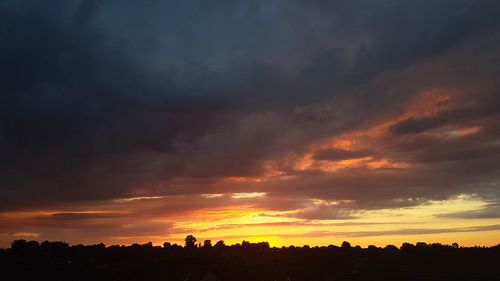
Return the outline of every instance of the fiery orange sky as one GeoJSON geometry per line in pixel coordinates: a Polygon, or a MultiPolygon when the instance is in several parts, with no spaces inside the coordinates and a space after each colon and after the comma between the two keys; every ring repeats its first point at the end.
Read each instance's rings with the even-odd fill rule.
{"type": "Polygon", "coordinates": [[[201,239],[223,240],[227,243],[237,243],[243,241],[269,241],[273,246],[291,245],[317,245],[340,244],[344,239],[363,246],[408,242],[433,241],[450,244],[458,241],[463,245],[494,245],[500,235],[500,219],[483,214],[491,208],[492,203],[474,192],[460,191],[455,194],[431,200],[413,195],[415,187],[406,182],[426,185],[426,179],[416,180],[431,164],[410,159],[403,152],[396,150],[407,143],[421,139],[434,143],[470,142],[484,134],[484,124],[477,122],[471,124],[463,123],[440,127],[407,137],[395,138],[389,132],[397,125],[415,118],[429,118],[456,107],[457,97],[449,90],[433,89],[418,94],[405,111],[389,120],[383,120],[368,127],[316,140],[299,152],[291,151],[262,162],[262,172],[256,176],[222,177],[215,179],[193,179],[180,177],[152,186],[139,187],[131,191],[131,197],[54,204],[47,208],[37,208],[2,212],[0,217],[2,226],[11,231],[0,236],[4,246],[14,239],[51,239],[68,241],[72,243],[96,243],[100,241],[110,244],[153,243],[159,245],[166,241],[182,244],[185,235],[194,234],[201,239]],[[161,195],[161,190],[172,188],[198,188],[208,193],[161,195]],[[379,201],[376,197],[394,185],[406,190],[389,200],[379,201]],[[325,183],[330,185],[327,190],[322,190],[325,183]],[[332,194],[321,195],[331,189],[332,194]],[[318,194],[306,198],[305,194],[318,194]],[[355,189],[355,194],[350,194],[350,189],[355,189]]]}
{"type": "Polygon", "coordinates": [[[437,3],[390,1],[383,5],[367,1],[232,1],[218,5],[205,5],[196,1],[136,3],[56,0],[57,10],[49,5],[9,1],[1,8],[0,26],[13,26],[8,31],[1,31],[0,80],[0,247],[8,247],[14,239],[66,241],[73,244],[177,243],[182,244],[186,235],[232,244],[246,241],[268,241],[272,246],[341,244],[345,240],[360,246],[428,242],[468,245],[497,245],[500,241],[500,24],[495,7],[469,1],[444,1],[437,3]]]}

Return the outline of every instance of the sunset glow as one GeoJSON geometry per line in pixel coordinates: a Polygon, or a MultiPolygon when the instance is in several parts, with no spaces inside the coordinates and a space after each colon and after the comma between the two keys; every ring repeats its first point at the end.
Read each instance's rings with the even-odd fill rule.
{"type": "Polygon", "coordinates": [[[10,247],[12,240],[59,240],[74,244],[125,245],[150,242],[158,246],[167,241],[183,245],[187,235],[228,244],[267,241],[272,246],[341,244],[344,240],[360,246],[427,242],[487,246],[500,244],[500,27],[498,15],[480,3],[427,4],[361,1],[227,1],[216,5],[187,1],[146,1],[140,5],[113,1],[76,1],[58,1],[61,7],[8,1],[0,7],[1,64],[0,87],[0,247],[10,247]]]}

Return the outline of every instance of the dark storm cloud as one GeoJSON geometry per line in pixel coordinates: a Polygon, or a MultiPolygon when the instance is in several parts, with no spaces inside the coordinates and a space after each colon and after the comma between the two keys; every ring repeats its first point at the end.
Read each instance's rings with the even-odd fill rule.
{"type": "MultiPolygon", "coordinates": [[[[238,1],[150,1],[144,2],[104,1],[1,1],[0,7],[0,187],[5,209],[25,208],[50,202],[125,197],[142,190],[164,193],[196,194],[216,190],[215,185],[188,185],[181,187],[171,184],[174,178],[211,178],[257,176],[264,173],[262,163],[290,151],[301,153],[311,141],[367,125],[400,112],[414,93],[440,81],[425,82],[407,78],[408,85],[401,86],[386,77],[443,56],[474,41],[498,35],[500,5],[495,1],[440,1],[429,3],[414,1],[238,1]],[[159,191],[152,186],[163,183],[159,191]]],[[[299,174],[286,190],[314,197],[357,199],[360,189],[368,199],[392,200],[404,192],[416,197],[437,197],[463,192],[464,188],[439,190],[436,183],[448,183],[453,171],[446,166],[421,178],[422,170],[387,175],[383,173],[324,175],[299,174]]],[[[422,119],[409,119],[396,124],[392,130],[395,135],[419,133],[449,124],[491,117],[498,109],[490,105],[489,111],[460,111],[422,119]]],[[[497,144],[481,146],[470,152],[459,142],[451,153],[442,142],[428,148],[425,143],[408,158],[425,163],[482,158],[497,151],[497,144]]],[[[316,159],[335,160],[360,157],[369,151],[350,152],[330,151],[317,152],[316,159]]],[[[476,95],[495,100],[500,88],[495,83],[487,96],[479,86],[476,95]]],[[[480,140],[491,140],[499,135],[496,120],[484,128],[492,134],[480,140]]],[[[472,172],[470,183],[481,182],[486,172],[472,172]]],[[[498,69],[484,68],[481,76],[488,77],[498,69]]],[[[494,44],[482,48],[498,57],[494,44]]],[[[375,156],[389,152],[373,149],[375,156]]],[[[248,188],[262,191],[266,186],[255,186],[248,188]]],[[[467,49],[468,56],[474,56],[474,50],[467,49]]],[[[467,65],[450,69],[469,69],[467,65]]]]}

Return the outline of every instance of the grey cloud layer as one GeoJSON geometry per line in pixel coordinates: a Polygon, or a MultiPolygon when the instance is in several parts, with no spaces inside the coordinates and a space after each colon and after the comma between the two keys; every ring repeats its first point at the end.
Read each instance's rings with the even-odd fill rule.
{"type": "MultiPolygon", "coordinates": [[[[463,192],[472,192],[497,197],[498,186],[481,188],[485,182],[498,183],[497,169],[500,131],[498,124],[499,84],[493,79],[498,73],[499,4],[495,1],[436,1],[432,3],[408,1],[240,1],[149,1],[140,4],[131,1],[1,1],[0,6],[0,165],[0,189],[5,202],[2,209],[20,209],[55,202],[125,197],[143,190],[165,194],[217,193],[217,186],[201,184],[177,186],[170,181],[179,177],[201,182],[228,176],[257,176],[263,173],[262,163],[291,151],[300,154],[314,140],[370,125],[401,113],[417,92],[436,86],[470,90],[464,96],[477,101],[473,110],[451,111],[426,119],[408,119],[392,127],[393,136],[378,147],[356,153],[326,151],[315,156],[324,160],[359,157],[365,154],[386,155],[417,163],[432,163],[410,171],[394,172],[353,171],[331,175],[320,173],[294,173],[293,180],[241,188],[266,192],[300,198],[355,199],[361,202],[390,202],[402,196],[440,198],[463,192]],[[472,138],[454,141],[427,138],[418,134],[454,123],[483,125],[483,131],[472,138]],[[421,144],[408,143],[408,134],[421,144]],[[488,59],[485,63],[477,64],[480,58],[488,59]],[[163,188],[148,188],[162,183],[163,188]]],[[[237,187],[220,187],[226,192],[237,187]]]]}

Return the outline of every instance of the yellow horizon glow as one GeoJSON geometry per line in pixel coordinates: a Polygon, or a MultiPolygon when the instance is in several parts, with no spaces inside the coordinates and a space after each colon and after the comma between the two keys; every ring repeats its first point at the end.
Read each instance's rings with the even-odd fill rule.
{"type": "MultiPolygon", "coordinates": [[[[369,245],[384,246],[391,244],[399,246],[404,242],[414,243],[419,242],[448,244],[457,243],[464,246],[493,246],[500,242],[500,229],[496,228],[481,230],[481,227],[500,225],[500,219],[478,219],[468,220],[436,217],[437,214],[449,214],[460,211],[478,211],[488,204],[472,195],[463,194],[450,199],[439,201],[431,201],[412,207],[367,211],[363,211],[360,218],[344,220],[309,220],[293,217],[293,211],[273,211],[256,208],[252,205],[238,205],[219,208],[202,209],[183,214],[164,218],[160,217],[148,218],[149,222],[154,222],[160,225],[174,221],[172,229],[163,235],[140,235],[132,234],[117,235],[91,242],[96,243],[104,242],[109,245],[116,244],[122,245],[151,242],[159,246],[166,241],[182,245],[185,237],[191,233],[201,241],[208,239],[214,243],[219,240],[224,240],[227,245],[239,243],[243,240],[253,242],[269,242],[271,246],[316,246],[339,245],[344,241],[348,241],[353,245],[365,247],[369,245]],[[423,229],[422,235],[417,233],[423,229]]],[[[335,206],[340,203],[320,200],[311,202],[311,205],[328,205],[335,206]]],[[[65,240],[71,243],[78,243],[78,237],[73,237],[61,235],[59,240],[65,240]]],[[[25,232],[31,234],[26,238],[41,238],[44,234],[25,232]]],[[[22,232],[18,232],[16,238],[22,238],[22,232]]],[[[5,240],[5,234],[1,240],[5,240]]],[[[133,222],[129,225],[134,226],[133,222]]]]}

